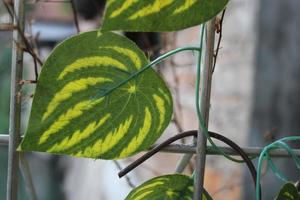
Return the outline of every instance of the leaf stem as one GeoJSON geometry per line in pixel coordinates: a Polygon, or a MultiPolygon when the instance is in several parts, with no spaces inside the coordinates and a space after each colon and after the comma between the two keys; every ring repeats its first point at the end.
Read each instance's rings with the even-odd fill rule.
{"type": "Polygon", "coordinates": [[[183,47],[175,49],[164,54],[158,57],[154,60],[150,62],[150,63],[139,70],[132,74],[126,79],[110,89],[105,92],[101,97],[105,96],[109,94],[118,88],[129,82],[132,79],[136,77],[148,69],[161,62],[165,59],[171,56],[176,54],[177,53],[184,51],[200,51],[202,50],[198,47],[189,46],[187,47],[183,47]]]}

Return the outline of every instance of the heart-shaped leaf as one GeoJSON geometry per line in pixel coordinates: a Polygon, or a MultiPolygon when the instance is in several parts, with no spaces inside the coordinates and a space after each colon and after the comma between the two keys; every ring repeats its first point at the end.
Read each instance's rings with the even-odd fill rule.
{"type": "Polygon", "coordinates": [[[300,198],[300,193],[293,183],[286,183],[281,189],[277,197],[276,196],[276,200],[299,200],[300,198]]]}
{"type": "Polygon", "coordinates": [[[146,149],[158,139],[170,121],[172,113],[172,99],[169,91],[164,82],[153,69],[149,69],[136,76],[130,76],[149,63],[143,53],[135,44],[125,37],[112,33],[103,33],[95,31],[90,31],[68,39],[54,49],[42,68],[33,101],[28,128],[25,137],[20,146],[19,150],[48,152],[58,154],[64,154],[82,157],[109,159],[115,159],[124,158],[146,149]],[[121,82],[127,82],[121,86],[121,82]]]}
{"type": "Polygon", "coordinates": [[[107,0],[105,15],[102,30],[114,30],[137,31],[146,32],[169,31],[174,31],[179,30],[197,25],[207,21],[219,13],[225,7],[229,0],[107,0]]]}
{"type": "MultiPolygon", "coordinates": [[[[178,174],[171,174],[153,178],[153,179],[147,181],[141,185],[131,191],[125,200],[193,200],[193,179],[189,176],[178,174]]],[[[213,200],[206,191],[204,191],[203,200],[213,200]]]]}

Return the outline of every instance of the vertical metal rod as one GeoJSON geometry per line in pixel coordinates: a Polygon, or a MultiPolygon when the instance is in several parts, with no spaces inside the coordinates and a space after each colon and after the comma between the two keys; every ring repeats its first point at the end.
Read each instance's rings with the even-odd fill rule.
{"type": "MultiPolygon", "coordinates": [[[[9,138],[8,166],[7,189],[7,200],[17,200],[18,182],[19,160],[19,154],[16,150],[20,142],[20,135],[21,113],[21,87],[19,83],[22,78],[23,52],[19,45],[22,44],[22,40],[18,30],[13,30],[13,40],[12,59],[11,74],[10,109],[9,138]]],[[[22,32],[24,29],[24,0],[15,0],[14,3],[15,19],[13,19],[14,26],[19,26],[22,32]]]]}
{"type": "Polygon", "coordinates": [[[177,173],[182,173],[186,167],[189,163],[191,159],[193,156],[193,154],[188,153],[183,155],[182,154],[180,161],[177,165],[175,171],[177,173]]]}
{"type": "Polygon", "coordinates": [[[29,165],[25,156],[24,153],[20,153],[19,155],[20,161],[20,169],[23,176],[24,182],[25,180],[26,189],[29,195],[31,200],[37,200],[37,197],[35,188],[33,182],[29,165]]]}
{"type": "MultiPolygon", "coordinates": [[[[191,154],[187,153],[187,154],[182,155],[180,160],[177,165],[175,171],[177,173],[182,173],[186,167],[190,162],[193,156],[193,154],[191,154]]],[[[199,48],[202,50],[198,52],[197,67],[197,83],[198,81],[198,74],[199,76],[198,68],[200,68],[201,64],[203,48],[203,41],[204,31],[205,24],[202,24],[202,29],[203,30],[199,31],[199,48]]],[[[196,146],[197,144],[197,140],[195,136],[193,140],[193,145],[196,146]]],[[[196,101],[198,101],[198,97],[194,97],[196,98],[196,101]]],[[[196,91],[197,90],[200,88],[196,87],[196,91]]],[[[198,103],[194,104],[197,105],[198,105],[198,103]]],[[[198,112],[197,113],[198,115],[198,112]]]]}
{"type": "MultiPolygon", "coordinates": [[[[208,127],[210,100],[211,89],[212,75],[213,60],[214,52],[215,28],[215,19],[213,19],[207,23],[206,30],[206,47],[204,65],[202,69],[201,75],[200,102],[201,115],[204,120],[206,127],[208,127]]],[[[202,200],[203,187],[204,181],[205,166],[206,156],[207,138],[206,138],[200,125],[199,124],[199,129],[197,138],[196,157],[195,182],[194,180],[194,200],[202,200]]]]}

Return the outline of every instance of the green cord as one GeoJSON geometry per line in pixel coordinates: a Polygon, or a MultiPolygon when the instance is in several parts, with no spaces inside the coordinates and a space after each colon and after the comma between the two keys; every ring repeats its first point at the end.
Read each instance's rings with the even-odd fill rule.
{"type": "Polygon", "coordinates": [[[289,141],[300,140],[300,136],[289,136],[291,137],[286,137],[276,141],[264,147],[261,153],[260,154],[258,162],[258,166],[256,184],[256,200],[260,200],[260,192],[261,194],[260,187],[261,172],[262,170],[262,164],[264,160],[267,160],[268,164],[270,167],[273,173],[281,180],[285,182],[287,182],[287,178],[282,174],[274,164],[269,154],[270,151],[277,149],[283,149],[287,151],[294,161],[298,169],[300,169],[300,158],[299,158],[294,154],[293,149],[288,146],[285,142],[285,141],[289,141]]]}
{"type": "Polygon", "coordinates": [[[136,77],[148,69],[161,62],[166,58],[167,58],[177,53],[184,51],[200,51],[200,49],[201,48],[197,47],[187,46],[189,47],[184,47],[175,49],[164,54],[158,57],[145,66],[139,70],[130,75],[128,78],[123,81],[122,81],[115,86],[111,88],[110,88],[101,95],[101,97],[105,96],[109,94],[118,88],[129,82],[132,79],[136,77]]]}
{"type": "Polygon", "coordinates": [[[198,120],[202,130],[203,130],[203,133],[209,142],[212,146],[212,148],[216,150],[218,153],[222,155],[226,158],[234,162],[241,163],[245,162],[244,161],[232,157],[228,155],[224,152],[215,144],[211,138],[208,133],[208,129],[205,125],[205,123],[203,119],[201,114],[200,103],[200,93],[199,95],[200,85],[201,67],[202,54],[203,42],[205,25],[202,25],[202,27],[200,33],[201,33],[200,40],[200,49],[198,57],[197,68],[197,74],[195,95],[196,97],[196,108],[198,120]]]}

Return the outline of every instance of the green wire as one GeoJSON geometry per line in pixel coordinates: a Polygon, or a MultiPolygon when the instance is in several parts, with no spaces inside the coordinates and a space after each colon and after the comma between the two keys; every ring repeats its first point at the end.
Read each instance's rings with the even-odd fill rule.
{"type": "Polygon", "coordinates": [[[198,120],[204,135],[212,146],[213,150],[214,149],[220,154],[226,158],[234,162],[241,163],[245,162],[244,161],[232,157],[228,155],[224,152],[215,144],[211,138],[208,133],[208,129],[205,125],[204,119],[202,118],[200,106],[200,93],[199,95],[200,87],[201,68],[202,53],[203,43],[205,25],[202,25],[201,31],[200,42],[200,48],[198,49],[202,49],[199,52],[197,66],[197,73],[196,86],[195,93],[196,99],[195,104],[196,102],[196,108],[198,120]]]}
{"type": "Polygon", "coordinates": [[[294,154],[293,149],[288,146],[285,142],[285,141],[289,141],[300,140],[300,136],[289,136],[291,137],[286,137],[276,141],[264,147],[261,153],[260,154],[258,162],[258,166],[256,184],[256,200],[260,200],[260,192],[261,194],[260,187],[260,181],[261,177],[262,165],[263,161],[266,159],[273,173],[281,180],[285,182],[287,181],[287,179],[278,169],[274,164],[269,154],[269,152],[276,149],[281,149],[279,148],[286,150],[288,153],[293,159],[298,169],[300,169],[300,158],[299,158],[294,154]]]}
{"type": "Polygon", "coordinates": [[[136,77],[148,69],[161,62],[166,58],[167,58],[177,53],[184,51],[200,51],[200,49],[201,48],[197,47],[187,46],[189,47],[184,47],[175,49],[164,54],[158,57],[145,66],[139,70],[130,75],[128,78],[122,81],[115,86],[111,88],[110,88],[102,94],[101,93],[101,97],[105,96],[109,94],[118,88],[129,82],[132,79],[136,77]]]}

